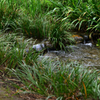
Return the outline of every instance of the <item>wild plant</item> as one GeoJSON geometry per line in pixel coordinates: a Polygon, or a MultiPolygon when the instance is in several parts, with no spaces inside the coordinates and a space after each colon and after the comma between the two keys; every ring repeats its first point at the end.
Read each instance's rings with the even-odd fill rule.
{"type": "Polygon", "coordinates": [[[1,0],[0,5],[0,29],[4,30],[5,31],[11,30],[12,31],[16,30],[17,26],[16,24],[16,20],[19,16],[18,12],[19,14],[19,9],[17,7],[16,3],[14,1],[10,0],[1,0]]]}
{"type": "Polygon", "coordinates": [[[43,39],[48,37],[49,31],[49,26],[50,28],[49,23],[49,22],[46,17],[47,16],[38,16],[40,15],[36,16],[36,18],[30,18],[30,19],[23,17],[24,18],[20,20],[19,25],[20,26],[22,31],[24,34],[25,35],[29,37],[32,37],[38,39],[43,39]]]}
{"type": "MultiPolygon", "coordinates": [[[[59,100],[72,99],[80,99],[84,98],[86,99],[91,97],[92,98],[100,98],[99,94],[100,92],[99,90],[100,86],[99,82],[100,84],[99,76],[100,78],[100,73],[97,72],[99,71],[93,70],[89,69],[91,68],[86,68],[76,62],[67,63],[61,62],[60,61],[56,59],[56,60],[45,58],[44,59],[38,58],[36,62],[31,66],[27,65],[23,60],[21,64],[20,62],[20,69],[11,69],[10,71],[22,82],[23,86],[23,87],[18,88],[22,90],[22,91],[36,93],[43,95],[49,98],[50,97],[54,96],[55,97],[59,100]]],[[[20,87],[18,86],[16,85],[16,87],[20,87]]]]}
{"type": "Polygon", "coordinates": [[[95,3],[97,2],[94,0],[90,0],[89,2],[89,0],[85,2],[82,1],[78,4],[80,5],[75,5],[75,7],[71,7],[71,11],[67,13],[67,18],[71,20],[70,21],[75,25],[76,28],[77,26],[78,30],[82,30],[86,31],[90,30],[89,31],[93,30],[91,31],[99,31],[99,15],[100,15],[98,11],[100,10],[98,6],[99,3],[95,3]]]}
{"type": "Polygon", "coordinates": [[[38,56],[39,54],[40,53],[36,53],[36,52],[31,49],[33,48],[30,48],[30,50],[27,54],[26,49],[26,45],[28,44],[28,40],[26,44],[24,41],[24,37],[22,40],[22,41],[19,42],[17,38],[16,34],[7,34],[5,35],[1,34],[0,41],[0,52],[1,50],[0,55],[1,55],[0,58],[0,63],[5,65],[7,69],[8,68],[14,68],[18,67],[20,62],[23,60],[28,64],[31,65],[32,61],[33,58],[38,56]]]}
{"type": "Polygon", "coordinates": [[[51,29],[50,33],[49,38],[51,42],[56,49],[65,49],[66,44],[70,44],[74,41],[71,37],[71,34],[68,34],[70,33],[66,31],[70,28],[68,27],[69,25],[68,24],[63,17],[65,16],[64,10],[65,12],[65,8],[62,4],[58,4],[60,5],[56,5],[60,7],[56,7],[45,15],[50,16],[51,15],[52,16],[50,20],[51,20],[51,24],[50,22],[51,26],[50,29],[51,29]]]}
{"type": "Polygon", "coordinates": [[[67,32],[66,28],[62,22],[61,21],[57,21],[57,23],[56,21],[52,27],[50,35],[50,40],[53,45],[56,49],[62,49],[66,50],[66,45],[70,44],[74,41],[71,37],[71,35],[67,32]]]}

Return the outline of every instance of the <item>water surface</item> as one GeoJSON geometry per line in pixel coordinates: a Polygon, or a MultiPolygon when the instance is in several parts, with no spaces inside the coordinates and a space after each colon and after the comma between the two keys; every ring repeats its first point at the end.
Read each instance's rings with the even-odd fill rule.
{"type": "Polygon", "coordinates": [[[100,49],[97,48],[97,47],[89,45],[85,45],[81,43],[76,45],[71,46],[67,46],[67,51],[66,52],[61,50],[57,51],[56,50],[54,51],[48,51],[44,56],[58,57],[59,58],[66,61],[68,60],[75,61],[76,60],[83,63],[84,66],[88,66],[95,67],[100,69],[100,49]]]}

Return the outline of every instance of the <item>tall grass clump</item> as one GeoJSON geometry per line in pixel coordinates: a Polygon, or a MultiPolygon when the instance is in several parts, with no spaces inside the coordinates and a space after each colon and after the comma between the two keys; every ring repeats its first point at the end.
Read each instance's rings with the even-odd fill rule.
{"type": "Polygon", "coordinates": [[[61,2],[57,3],[55,1],[49,0],[55,5],[57,6],[52,10],[51,10],[45,15],[47,16],[51,16],[50,19],[50,27],[49,38],[51,42],[54,46],[56,49],[65,49],[66,45],[74,43],[74,40],[71,38],[72,34],[71,34],[68,32],[67,32],[69,28],[69,22],[64,20],[65,12],[64,14],[65,8],[64,6],[63,6],[61,2]]]}
{"type": "MultiPolygon", "coordinates": [[[[100,29],[99,25],[100,23],[100,19],[99,21],[100,17],[100,10],[99,6],[100,2],[99,0],[84,0],[86,1],[80,0],[73,0],[61,1],[57,0],[60,2],[58,4],[57,2],[53,0],[48,0],[50,1],[57,6],[53,9],[56,10],[57,8],[57,12],[54,13],[55,16],[61,19],[65,22],[65,25],[68,25],[68,22],[69,24],[70,22],[69,27],[72,28],[70,27],[74,25],[78,31],[82,31],[91,32],[91,31],[98,32],[99,34],[100,29]]],[[[71,27],[73,28],[75,27],[71,27]]]]}
{"type": "MultiPolygon", "coordinates": [[[[49,22],[45,15],[47,11],[44,11],[44,7],[43,4],[46,3],[42,0],[43,1],[37,0],[31,0],[29,1],[23,1],[23,5],[19,8],[21,9],[20,18],[17,22],[17,23],[21,30],[26,36],[35,38],[40,39],[47,38],[49,31],[48,33],[49,27],[50,27],[49,22]]],[[[47,4],[49,3],[47,2],[46,2],[47,4]]],[[[48,7],[47,8],[48,10],[48,7]]]]}
{"type": "MultiPolygon", "coordinates": [[[[74,24],[77,29],[77,30],[90,31],[94,31],[98,32],[100,31],[100,27],[99,26],[100,23],[99,18],[100,20],[100,15],[99,11],[100,11],[99,7],[100,1],[96,0],[89,0],[85,1],[79,0],[75,0],[77,1],[75,2],[73,2],[72,1],[71,6],[67,6],[66,9],[65,13],[66,17],[64,15],[64,19],[69,19],[69,21],[73,24],[74,24]]],[[[72,0],[74,1],[76,1],[74,0],[72,0]]]]}
{"type": "Polygon", "coordinates": [[[7,1],[2,1],[1,4],[1,9],[0,11],[2,12],[1,19],[1,29],[5,30],[6,32],[7,30],[11,31],[15,30],[24,33],[24,35],[38,39],[43,39],[45,38],[50,39],[50,40],[55,47],[55,48],[59,48],[61,49],[65,47],[64,43],[66,44],[65,40],[70,41],[70,39],[68,37],[64,38],[66,31],[65,27],[63,27],[64,25],[61,21],[61,17],[63,16],[62,11],[63,13],[63,6],[60,1],[57,4],[56,0],[55,1],[49,0],[33,0],[25,1],[27,0],[19,1],[20,0],[16,1],[9,0],[7,1]],[[59,20],[59,16],[60,17],[60,21],[56,21],[59,20]],[[5,9],[5,5],[7,6],[5,9]],[[57,10],[59,7],[59,11],[57,10]],[[46,5],[46,10],[45,8],[46,5]],[[52,20],[53,18],[53,22],[52,20]]]}
{"type": "Polygon", "coordinates": [[[1,62],[1,64],[5,64],[5,66],[10,68],[11,67],[15,68],[13,67],[17,66],[19,60],[20,61],[22,59],[23,55],[22,51],[19,51],[18,44],[16,37],[16,35],[14,34],[11,35],[11,34],[6,35],[8,34],[5,35],[1,34],[0,41],[0,48],[1,54],[0,59],[2,59],[1,62]]]}
{"type": "Polygon", "coordinates": [[[96,2],[96,0],[85,0],[87,1],[79,0],[66,0],[68,1],[61,0],[63,1],[57,0],[27,0],[29,1],[23,0],[24,1],[16,0],[1,0],[0,5],[0,13],[1,11],[0,18],[0,28],[3,30],[8,31],[6,30],[11,31],[16,30],[16,31],[24,33],[24,35],[38,39],[43,39],[45,38],[50,39],[55,48],[61,49],[65,48],[66,44],[70,44],[73,43],[71,36],[67,31],[71,29],[75,28],[80,31],[80,30],[89,32],[92,31],[99,33],[100,29],[100,20],[99,5],[100,1],[96,2]]]}
{"type": "Polygon", "coordinates": [[[30,65],[33,64],[33,60],[36,61],[34,60],[38,57],[39,53],[37,53],[33,50],[32,49],[31,47],[29,51],[30,52],[26,52],[26,47],[28,43],[28,39],[26,44],[24,41],[24,38],[20,37],[21,39],[21,40],[20,42],[17,35],[16,37],[16,33],[3,35],[3,34],[4,33],[0,34],[0,62],[1,66],[3,63],[5,67],[8,68],[15,68],[19,66],[19,65],[22,61],[23,60],[28,64],[30,65]]]}
{"type": "Polygon", "coordinates": [[[32,18],[28,19],[24,17],[24,18],[20,20],[19,24],[21,28],[21,29],[24,34],[25,35],[29,37],[32,37],[37,39],[41,39],[48,38],[49,28],[49,22],[45,16],[44,17],[40,16],[36,16],[36,18],[32,18]]]}
{"type": "MultiPolygon", "coordinates": [[[[28,36],[31,37],[40,39],[45,38],[49,39],[51,41],[55,48],[60,49],[58,48],[62,49],[65,48],[66,41],[67,41],[71,42],[72,40],[71,41],[70,37],[68,33],[67,35],[66,28],[63,23],[60,18],[56,17],[56,15],[60,16],[61,13],[60,12],[59,14],[60,10],[59,8],[59,13],[57,9],[55,9],[55,8],[45,13],[42,12],[44,11],[39,10],[39,11],[34,8],[35,7],[34,5],[33,8],[29,8],[33,6],[31,5],[28,5],[27,9],[29,9],[29,12],[28,10],[24,11],[26,12],[28,16],[24,15],[24,17],[20,20],[19,24],[21,28],[23,33],[28,36]],[[32,10],[35,9],[34,11],[32,10]],[[33,12],[37,12],[35,13],[33,12]],[[38,15],[37,13],[38,12],[38,15]],[[55,14],[56,13],[58,14],[55,14]]],[[[57,6],[62,6],[61,4],[56,5],[50,1],[45,3],[48,3],[46,4],[50,3],[54,6],[56,7],[57,6]]],[[[42,9],[44,8],[40,6],[43,4],[40,2],[39,4],[41,5],[38,5],[37,4],[36,9],[37,7],[38,6],[42,9]]]]}
{"type": "MultiPolygon", "coordinates": [[[[20,64],[20,69],[12,69],[10,70],[20,81],[24,86],[19,88],[20,89],[27,93],[27,92],[31,91],[30,92],[34,93],[34,92],[42,95],[48,97],[48,98],[53,96],[54,97],[58,100],[73,99],[77,99],[98,98],[100,99],[100,82],[99,77],[100,79],[100,73],[98,73],[98,71],[87,68],[84,67],[76,62],[67,63],[61,62],[58,60],[53,60],[45,58],[45,59],[38,58],[36,62],[31,66],[26,64],[24,61],[21,63],[20,64]]],[[[17,85],[16,87],[18,87],[17,85]]]]}
{"type": "Polygon", "coordinates": [[[50,40],[53,45],[56,49],[62,49],[63,50],[64,49],[65,51],[66,46],[71,44],[74,43],[74,39],[70,37],[72,36],[71,35],[68,31],[67,33],[66,26],[64,26],[63,21],[62,23],[60,19],[59,21],[55,21],[55,22],[52,26],[52,27],[50,35],[50,40]]]}
{"type": "Polygon", "coordinates": [[[16,20],[18,19],[19,15],[19,8],[18,8],[16,3],[15,0],[11,1],[13,0],[1,0],[0,3],[0,29],[4,31],[15,31],[17,27],[16,20]]]}
{"type": "MultiPolygon", "coordinates": [[[[1,5],[0,8],[0,28],[5,31],[7,32],[8,31],[13,31],[15,30],[19,32],[23,32],[26,35],[30,37],[42,39],[40,38],[46,38],[48,33],[48,26],[47,28],[48,24],[47,21],[45,17],[45,13],[47,13],[42,9],[44,9],[44,5],[43,7],[44,2],[39,0],[34,0],[36,1],[32,0],[27,1],[25,0],[21,1],[17,0],[19,1],[12,0],[14,1],[10,0],[1,0],[0,5],[1,5]],[[42,4],[42,8],[41,6],[42,4]]],[[[48,4],[51,2],[47,1],[45,2],[48,4]]]]}

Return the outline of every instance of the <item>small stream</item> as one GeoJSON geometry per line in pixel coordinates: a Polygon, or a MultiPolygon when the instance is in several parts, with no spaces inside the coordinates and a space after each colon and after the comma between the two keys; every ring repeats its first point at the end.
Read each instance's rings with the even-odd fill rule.
{"type": "Polygon", "coordinates": [[[90,44],[92,43],[88,44],[90,43],[84,44],[80,43],[80,44],[68,46],[65,48],[67,49],[66,52],[61,50],[57,51],[52,51],[52,50],[47,52],[44,56],[47,57],[57,57],[65,61],[69,60],[72,61],[76,61],[76,60],[83,63],[84,66],[88,66],[95,67],[99,69],[100,69],[100,49],[99,49],[94,46],[90,44]]]}
{"type": "MultiPolygon", "coordinates": [[[[57,50],[59,51],[53,50],[49,50],[43,55],[42,56],[42,57],[46,57],[55,58],[56,57],[61,60],[65,61],[69,60],[70,61],[77,61],[81,62],[84,66],[96,67],[96,68],[100,69],[100,48],[95,47],[91,42],[87,43],[81,43],[74,45],[66,46],[66,52],[62,50],[57,50]]],[[[36,41],[32,39],[31,39],[30,40],[30,44],[28,44],[28,49],[30,46],[31,48],[34,43],[34,45],[38,43],[40,45],[36,45],[36,47],[40,47],[36,49],[42,50],[41,49],[40,44],[43,42],[39,41],[34,42],[36,41]]],[[[26,42],[27,44],[27,41],[26,42]]],[[[26,50],[27,52],[27,49],[26,50]]],[[[40,56],[41,58],[41,55],[40,56]]]]}

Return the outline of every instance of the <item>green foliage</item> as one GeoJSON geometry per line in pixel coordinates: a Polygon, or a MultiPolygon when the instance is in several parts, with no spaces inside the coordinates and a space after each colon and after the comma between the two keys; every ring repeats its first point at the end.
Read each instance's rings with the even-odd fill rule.
{"type": "Polygon", "coordinates": [[[12,30],[12,31],[16,30],[17,27],[15,19],[16,20],[19,16],[19,9],[17,7],[16,2],[14,5],[14,2],[10,2],[9,0],[1,0],[0,5],[0,29],[3,29],[5,31],[12,30]]]}
{"type": "Polygon", "coordinates": [[[18,23],[21,28],[22,32],[26,35],[30,37],[37,38],[35,39],[40,39],[47,38],[49,31],[49,27],[50,29],[49,23],[46,17],[44,16],[43,18],[40,14],[40,17],[39,15],[34,17],[37,17],[33,19],[28,19],[24,17],[23,16],[23,20],[22,18],[18,23]]]}
{"type": "Polygon", "coordinates": [[[67,18],[70,19],[70,20],[72,23],[73,24],[79,29],[77,30],[85,30],[83,31],[90,30],[99,31],[100,30],[99,23],[100,25],[99,18],[100,20],[100,16],[99,9],[100,11],[99,6],[100,2],[99,0],[97,4],[95,0],[87,0],[87,2],[84,2],[80,1],[79,5],[75,5],[75,7],[71,7],[71,10],[66,14],[68,15],[67,18]]]}
{"type": "MultiPolygon", "coordinates": [[[[71,29],[71,27],[75,26],[78,30],[89,31],[95,31],[100,32],[100,1],[98,0],[44,0],[1,0],[0,5],[0,29],[1,29],[5,31],[12,31],[17,30],[24,33],[27,36],[39,39],[47,38],[51,41],[55,48],[60,49],[64,49],[66,45],[72,42],[73,41],[69,38],[71,37],[67,31],[67,30],[71,29]]],[[[96,70],[92,70],[88,68],[83,68],[80,64],[76,63],[68,63],[66,64],[63,62],[58,61],[60,60],[42,59],[42,60],[38,58],[39,53],[33,52],[31,47],[30,52],[26,53],[25,49],[27,44],[23,42],[18,42],[17,38],[15,34],[6,34],[5,36],[0,33],[0,64],[5,64],[6,67],[10,68],[13,73],[24,85],[26,87],[21,87],[22,90],[29,90],[46,96],[50,96],[53,95],[59,99],[76,99],[80,97],[84,97],[87,98],[90,96],[94,98],[99,97],[100,100],[100,80],[98,79],[99,75],[96,70]]],[[[98,38],[97,46],[98,45],[100,45],[100,42],[98,38]]]]}
{"type": "Polygon", "coordinates": [[[53,23],[55,24],[52,26],[50,37],[50,40],[53,45],[56,49],[65,49],[65,47],[67,44],[71,44],[71,42],[75,41],[70,38],[71,36],[66,30],[66,28],[63,23],[63,21],[62,23],[60,19],[59,21],[53,23]]]}
{"type": "Polygon", "coordinates": [[[22,32],[26,35],[30,37],[36,38],[38,39],[49,38],[54,46],[59,48],[62,49],[66,44],[66,40],[70,42],[68,43],[71,43],[71,39],[67,36],[70,35],[66,31],[76,27],[76,29],[84,31],[97,31],[99,34],[100,30],[100,10],[99,6],[100,2],[99,0],[66,0],[68,1],[62,0],[27,0],[29,1],[24,0],[20,1],[21,0],[1,0],[0,5],[0,29],[7,31],[7,30],[12,31],[14,30],[22,32]],[[66,38],[65,40],[65,35],[67,35],[66,38]],[[61,38],[58,38],[59,37],[61,38]]]}
{"type": "Polygon", "coordinates": [[[88,68],[84,68],[79,64],[77,62],[71,63],[66,62],[68,63],[61,62],[58,60],[53,60],[45,58],[46,59],[38,58],[36,62],[31,66],[28,65],[24,62],[20,63],[20,69],[17,68],[16,70],[12,69],[11,72],[22,82],[24,86],[19,88],[27,92],[28,91],[33,91],[36,93],[38,93],[45,96],[52,96],[52,95],[58,98],[60,98],[60,100],[64,100],[68,98],[72,98],[76,99],[77,97],[79,100],[80,96],[82,98],[88,98],[91,96],[92,98],[96,98],[99,97],[100,91],[99,89],[100,85],[100,80],[97,78],[100,77],[96,70],[92,70],[88,68]]]}
{"type": "Polygon", "coordinates": [[[100,39],[97,39],[97,42],[96,46],[100,47],[100,39]]]}
{"type": "Polygon", "coordinates": [[[14,68],[18,67],[20,62],[23,60],[28,64],[31,65],[33,60],[34,60],[38,57],[39,53],[35,53],[35,51],[31,50],[31,47],[30,50],[32,51],[27,53],[26,50],[26,45],[28,44],[28,40],[27,43],[22,42],[25,40],[23,40],[19,42],[18,41],[16,34],[10,34],[6,35],[8,34],[5,35],[1,34],[0,41],[0,52],[1,50],[0,55],[0,64],[6,64],[4,65],[8,68],[14,68]]]}
{"type": "Polygon", "coordinates": [[[64,37],[65,35],[63,28],[61,27],[61,23],[58,22],[58,24],[56,21],[55,25],[54,25],[50,35],[50,39],[52,44],[53,44],[55,48],[61,48],[61,49],[65,48],[64,43],[66,38],[64,37]]]}
{"type": "Polygon", "coordinates": [[[53,11],[57,11],[54,13],[54,17],[55,16],[58,18],[62,19],[62,20],[66,22],[64,23],[69,23],[69,22],[71,23],[70,28],[71,26],[71,25],[75,25],[75,26],[78,30],[89,31],[95,31],[99,32],[100,30],[99,23],[100,25],[100,9],[99,7],[100,1],[96,0],[85,0],[87,1],[79,0],[68,0],[65,2],[66,1],[62,1],[56,0],[60,2],[58,4],[56,1],[52,0],[50,0],[52,3],[56,5],[56,6],[53,11]]]}

